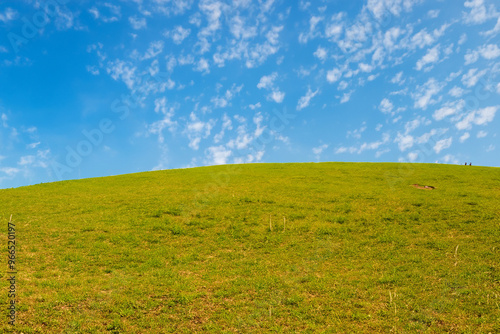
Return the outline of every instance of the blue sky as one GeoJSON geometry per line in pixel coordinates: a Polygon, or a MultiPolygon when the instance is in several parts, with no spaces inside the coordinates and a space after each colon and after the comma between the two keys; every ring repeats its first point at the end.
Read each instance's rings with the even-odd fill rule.
{"type": "Polygon", "coordinates": [[[0,2],[0,189],[68,179],[122,174],[142,171],[232,163],[277,162],[354,161],[431,162],[499,166],[500,62],[500,5],[494,0],[369,0],[365,1],[203,0],[125,0],[117,1],[17,0],[0,2]]]}

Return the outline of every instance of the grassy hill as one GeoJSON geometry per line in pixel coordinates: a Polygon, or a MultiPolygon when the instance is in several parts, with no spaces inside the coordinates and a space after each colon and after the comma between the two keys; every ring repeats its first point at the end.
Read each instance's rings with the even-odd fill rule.
{"type": "Polygon", "coordinates": [[[1,242],[5,253],[0,290],[3,314],[7,315],[7,222],[11,214],[16,225],[17,250],[17,320],[14,328],[1,315],[0,332],[47,333],[187,333],[195,332],[226,333],[298,332],[303,333],[421,332],[434,333],[500,333],[500,170],[496,168],[426,164],[319,163],[315,164],[268,164],[234,165],[163,171],[53,183],[0,191],[1,242]]]}

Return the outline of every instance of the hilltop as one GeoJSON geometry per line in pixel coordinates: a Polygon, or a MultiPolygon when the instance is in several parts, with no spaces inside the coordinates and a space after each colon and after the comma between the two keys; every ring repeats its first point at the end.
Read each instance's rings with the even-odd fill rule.
{"type": "MultiPolygon", "coordinates": [[[[11,214],[16,227],[17,285],[17,318],[15,332],[31,333],[78,333],[305,332],[371,332],[500,333],[500,168],[427,164],[311,163],[306,164],[263,164],[231,165],[172,170],[42,184],[0,191],[0,216],[4,227],[0,233],[7,246],[7,222],[11,214]]],[[[7,274],[3,272],[1,289],[6,297],[8,289],[7,274]]],[[[4,319],[0,324],[0,332],[14,332],[4,319]]],[[[1,308],[6,311],[8,301],[4,297],[1,308]]]]}

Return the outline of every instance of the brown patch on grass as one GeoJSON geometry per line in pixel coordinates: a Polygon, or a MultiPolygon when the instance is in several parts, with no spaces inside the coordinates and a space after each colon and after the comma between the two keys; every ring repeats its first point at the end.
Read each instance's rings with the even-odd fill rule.
{"type": "Polygon", "coordinates": [[[413,184],[412,186],[419,189],[432,190],[436,189],[435,188],[434,186],[425,185],[413,184]]]}

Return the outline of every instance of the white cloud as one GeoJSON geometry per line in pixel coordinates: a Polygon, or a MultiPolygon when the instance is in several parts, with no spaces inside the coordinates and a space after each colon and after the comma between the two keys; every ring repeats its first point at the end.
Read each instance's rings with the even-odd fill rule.
{"type": "MultiPolygon", "coordinates": [[[[390,140],[390,135],[386,133],[383,133],[381,139],[377,141],[373,142],[366,142],[362,144],[358,147],[353,146],[349,147],[340,147],[336,149],[335,154],[339,154],[348,152],[352,154],[360,154],[365,151],[368,150],[377,150],[383,145],[389,142],[390,140]]],[[[382,154],[388,152],[388,150],[382,150],[376,153],[376,157],[378,157],[382,154]]]]}
{"type": "Polygon", "coordinates": [[[484,4],[484,0],[471,0],[469,1],[465,1],[464,5],[470,12],[463,12],[463,18],[466,23],[473,24],[479,24],[483,23],[487,20],[492,17],[493,13],[489,12],[484,4]]]}
{"type": "Polygon", "coordinates": [[[415,4],[419,3],[419,0],[368,0],[366,7],[373,15],[377,19],[381,19],[385,16],[390,15],[398,16],[399,17],[402,12],[410,12],[415,4]]]}
{"type": "Polygon", "coordinates": [[[340,148],[336,149],[335,154],[340,154],[344,153],[348,151],[348,148],[344,147],[338,147],[340,148]]]}
{"type": "Polygon", "coordinates": [[[458,45],[460,45],[464,44],[467,40],[467,34],[465,33],[463,33],[460,38],[458,42],[458,45]]]}
{"type": "Polygon", "coordinates": [[[27,155],[29,156],[22,156],[19,161],[18,164],[18,165],[23,166],[28,165],[32,165],[35,161],[35,156],[31,155],[27,155]]]}
{"type": "Polygon", "coordinates": [[[479,53],[475,51],[468,50],[467,54],[464,56],[465,62],[464,64],[467,65],[474,63],[479,59],[479,53]]]}
{"type": "Polygon", "coordinates": [[[264,156],[265,152],[266,151],[263,150],[259,151],[254,154],[248,154],[246,157],[246,159],[242,158],[235,158],[235,163],[248,163],[257,162],[261,161],[263,156],[264,156]]]}
{"type": "Polygon", "coordinates": [[[359,63],[358,65],[359,69],[363,72],[368,73],[372,71],[373,71],[374,67],[371,65],[363,63],[359,63]]]}
{"type": "Polygon", "coordinates": [[[321,60],[323,60],[324,61],[327,57],[328,53],[326,49],[319,46],[315,52],[314,51],[314,56],[315,56],[321,60]]]}
{"type": "Polygon", "coordinates": [[[338,41],[338,45],[343,52],[353,52],[357,50],[369,39],[372,32],[372,25],[368,22],[356,21],[354,24],[346,28],[345,33],[345,39],[338,41]]]}
{"type": "Polygon", "coordinates": [[[393,112],[394,106],[390,100],[386,98],[384,98],[381,102],[378,109],[384,113],[389,114],[393,112]]]}
{"type": "Polygon", "coordinates": [[[269,100],[270,99],[277,103],[282,103],[284,99],[285,95],[286,94],[278,90],[274,90],[269,96],[269,100]]]}
{"type": "Polygon", "coordinates": [[[358,139],[360,139],[362,135],[362,133],[366,131],[367,129],[366,122],[363,122],[361,127],[352,131],[347,131],[347,133],[346,137],[348,138],[352,137],[358,139]]]}
{"type": "Polygon", "coordinates": [[[303,78],[309,76],[318,66],[319,65],[315,64],[307,68],[301,65],[298,70],[296,70],[298,76],[303,78]]]}
{"type": "Polygon", "coordinates": [[[147,24],[147,22],[145,18],[138,18],[135,16],[131,17],[129,17],[129,21],[133,29],[137,30],[141,29],[146,28],[147,24]]]}
{"type": "Polygon", "coordinates": [[[496,25],[492,29],[482,33],[480,34],[487,36],[496,36],[500,31],[500,15],[497,20],[496,25]]]}
{"type": "Polygon", "coordinates": [[[151,76],[154,76],[159,73],[160,69],[159,68],[159,63],[158,59],[155,59],[151,64],[148,70],[151,76]]]}
{"type": "Polygon", "coordinates": [[[442,158],[444,163],[459,164],[459,161],[454,155],[448,154],[442,158]]]}
{"type": "Polygon", "coordinates": [[[230,101],[238,94],[240,93],[243,87],[243,85],[237,86],[234,83],[230,90],[229,88],[222,96],[216,96],[211,99],[211,101],[214,105],[214,107],[218,108],[222,108],[226,107],[230,105],[230,101]]]}
{"type": "Polygon", "coordinates": [[[221,145],[219,146],[212,146],[207,149],[208,163],[216,165],[227,164],[228,162],[229,157],[232,155],[232,151],[228,149],[221,145]]]}
{"type": "Polygon", "coordinates": [[[231,19],[230,24],[230,30],[232,34],[236,39],[240,39],[244,40],[252,38],[256,36],[257,34],[257,27],[255,26],[250,26],[246,25],[245,19],[238,15],[236,15],[231,19]]]}
{"type": "Polygon", "coordinates": [[[149,44],[149,46],[144,55],[141,59],[144,60],[150,59],[155,57],[159,55],[159,54],[163,52],[164,45],[164,41],[158,40],[160,41],[154,41],[149,44]]]}
{"type": "Polygon", "coordinates": [[[10,21],[14,20],[17,16],[17,11],[9,7],[8,7],[2,12],[0,12],[0,21],[7,23],[10,21]]]}
{"type": "Polygon", "coordinates": [[[488,134],[489,133],[483,130],[480,130],[477,134],[477,138],[483,138],[487,136],[488,134]]]}
{"type": "Polygon", "coordinates": [[[98,19],[100,16],[100,14],[97,8],[93,7],[88,10],[94,17],[94,19],[98,19]]]}
{"type": "Polygon", "coordinates": [[[380,147],[388,142],[390,138],[388,134],[383,134],[382,136],[382,140],[377,141],[369,143],[362,143],[358,150],[358,154],[359,154],[367,150],[378,150],[380,147]]]}
{"type": "MultiPolygon", "coordinates": [[[[246,34],[255,29],[244,27],[242,32],[232,32],[240,35],[240,39],[230,39],[226,45],[219,46],[213,56],[214,62],[220,67],[224,66],[226,61],[235,60],[244,60],[246,68],[253,68],[265,62],[268,58],[268,57],[277,53],[280,47],[280,32],[283,30],[284,26],[272,26],[260,29],[259,28],[258,35],[265,37],[265,41],[258,43],[252,43],[248,40],[252,37],[246,34]]],[[[203,53],[208,51],[210,47],[210,42],[204,38],[200,41],[206,40],[202,44],[199,40],[198,44],[204,48],[200,51],[203,53]]],[[[220,37],[213,36],[214,41],[215,40],[220,37]]]]}
{"type": "Polygon", "coordinates": [[[100,73],[99,69],[95,66],[87,65],[86,68],[87,71],[93,75],[99,75],[100,73]]]}
{"type": "Polygon", "coordinates": [[[194,70],[199,72],[203,72],[206,74],[210,72],[210,67],[208,62],[207,59],[203,58],[201,58],[198,62],[194,68],[194,70]]]}
{"type": "Polygon", "coordinates": [[[256,127],[255,131],[254,132],[254,138],[257,138],[261,136],[266,127],[267,126],[262,126],[262,123],[264,119],[263,115],[259,112],[254,116],[253,121],[256,127]]]}
{"type": "Polygon", "coordinates": [[[494,121],[493,120],[498,109],[498,107],[496,106],[492,106],[477,110],[475,113],[474,123],[478,125],[484,125],[492,121],[494,121]]]}
{"type": "MultiPolygon", "coordinates": [[[[423,134],[420,136],[416,138],[415,142],[419,144],[424,144],[428,143],[431,138],[437,134],[438,134],[438,130],[437,129],[433,129],[428,132],[423,134]]],[[[443,134],[447,132],[447,129],[440,129],[439,134],[443,134]]]]}
{"type": "Polygon", "coordinates": [[[135,72],[138,69],[129,62],[122,61],[117,59],[116,61],[112,61],[108,63],[107,69],[107,73],[115,80],[121,79],[125,83],[129,89],[133,89],[135,84],[136,76],[135,72]]]}
{"type": "Polygon", "coordinates": [[[391,83],[398,84],[403,84],[405,81],[405,79],[403,79],[403,71],[399,72],[391,79],[391,83]]]}
{"type": "Polygon", "coordinates": [[[391,28],[385,32],[383,40],[383,44],[387,50],[391,52],[397,47],[398,47],[398,41],[399,37],[403,34],[404,31],[398,27],[393,27],[391,28]]]}
{"type": "Polygon", "coordinates": [[[487,73],[487,69],[478,72],[478,68],[473,68],[475,69],[470,69],[467,73],[462,76],[462,82],[465,86],[470,88],[471,87],[475,86],[481,77],[485,75],[487,73]]]}
{"type": "Polygon", "coordinates": [[[478,50],[482,57],[488,60],[494,59],[498,57],[500,57],[500,48],[495,44],[489,44],[481,47],[478,50]]]}
{"type": "Polygon", "coordinates": [[[148,126],[148,134],[156,134],[158,137],[158,143],[163,144],[165,139],[163,133],[164,129],[168,128],[170,132],[174,132],[178,122],[172,121],[175,111],[175,105],[169,106],[165,97],[155,99],[155,107],[154,111],[158,114],[162,114],[163,118],[153,123],[148,126]]]}
{"type": "Polygon", "coordinates": [[[349,101],[351,97],[353,92],[355,91],[352,90],[348,92],[346,92],[344,93],[340,100],[341,105],[342,104],[345,103],[349,101]]]}
{"type": "Polygon", "coordinates": [[[307,43],[308,41],[309,40],[314,38],[318,36],[320,33],[316,28],[319,23],[323,20],[323,17],[316,16],[312,16],[309,21],[309,31],[300,33],[298,39],[300,43],[307,43]]]}
{"type": "Polygon", "coordinates": [[[274,82],[277,78],[278,74],[274,72],[270,75],[261,77],[261,78],[258,84],[257,83],[257,88],[262,89],[268,90],[272,90],[272,92],[268,95],[268,99],[274,101],[274,102],[279,103],[283,102],[285,95],[285,93],[281,92],[278,87],[275,86],[274,82]]]}
{"type": "Polygon", "coordinates": [[[358,150],[358,155],[366,150],[377,150],[383,145],[389,142],[390,138],[389,134],[385,133],[381,135],[383,136],[382,137],[381,140],[373,142],[366,143],[366,142],[361,145],[358,150]]]}
{"type": "Polygon", "coordinates": [[[188,22],[193,25],[199,28],[201,26],[202,22],[201,14],[200,12],[196,12],[189,17],[189,21],[188,22]]]}
{"type": "Polygon", "coordinates": [[[332,41],[333,41],[337,40],[342,33],[344,29],[344,25],[342,21],[344,17],[344,13],[338,13],[333,16],[330,23],[328,23],[325,29],[325,36],[332,41]]]}
{"type": "Polygon", "coordinates": [[[208,27],[204,28],[205,30],[201,35],[207,35],[210,33],[217,31],[220,27],[220,18],[222,15],[223,3],[219,1],[200,1],[199,7],[202,13],[206,15],[206,18],[208,22],[208,27]]]}
{"type": "Polygon", "coordinates": [[[489,45],[484,45],[473,51],[472,50],[468,50],[466,55],[464,57],[465,61],[465,65],[468,65],[474,63],[478,60],[480,56],[484,58],[484,59],[491,60],[500,57],[500,48],[495,44],[487,44],[489,45]]]}
{"type": "Polygon", "coordinates": [[[230,140],[227,144],[228,147],[233,149],[234,148],[241,150],[246,149],[250,143],[254,140],[254,138],[251,133],[247,132],[246,125],[239,125],[237,129],[237,137],[233,139],[230,140]]]}
{"type": "Polygon", "coordinates": [[[413,136],[409,135],[403,135],[400,133],[399,132],[397,136],[394,141],[394,142],[398,144],[399,149],[403,152],[413,147],[415,140],[413,136]]]}
{"type": "Polygon", "coordinates": [[[434,43],[435,39],[433,35],[429,34],[425,28],[424,29],[420,31],[413,36],[411,40],[411,47],[414,48],[419,48],[421,49],[434,43]]]}
{"type": "Polygon", "coordinates": [[[41,142],[33,142],[35,143],[31,143],[27,145],[26,146],[27,149],[35,149],[39,144],[40,146],[41,142]]]}
{"type": "Polygon", "coordinates": [[[454,97],[459,98],[465,94],[465,91],[461,88],[457,86],[454,86],[451,90],[450,88],[449,95],[450,95],[454,97]]]}
{"type": "Polygon", "coordinates": [[[251,110],[255,110],[262,107],[261,103],[259,102],[255,104],[250,104],[249,107],[251,110]]]}
{"type": "Polygon", "coordinates": [[[436,103],[437,101],[433,99],[433,96],[438,94],[442,90],[446,84],[437,82],[434,78],[430,78],[426,83],[417,87],[417,92],[412,94],[412,96],[415,102],[414,105],[415,108],[426,109],[430,105],[436,103]]]}
{"type": "Polygon", "coordinates": [[[246,118],[237,114],[233,116],[235,120],[236,120],[240,123],[242,124],[246,122],[247,120],[246,118]]]}
{"type": "Polygon", "coordinates": [[[206,122],[200,121],[193,111],[190,115],[190,121],[186,125],[186,127],[184,131],[187,135],[189,140],[189,147],[195,150],[198,150],[201,139],[207,138],[210,135],[211,131],[215,124],[215,120],[211,119],[206,122]]]}
{"type": "MultiPolygon", "coordinates": [[[[259,112],[253,116],[253,123],[255,124],[255,128],[252,132],[247,130],[247,119],[238,115],[233,116],[239,124],[236,130],[237,136],[228,141],[226,145],[227,149],[233,149],[242,150],[248,148],[252,141],[253,141],[262,135],[266,127],[262,125],[265,117],[259,112]]],[[[265,151],[261,151],[254,154],[247,155],[246,158],[236,158],[233,160],[237,163],[241,163],[259,161],[262,157],[265,151]]],[[[213,139],[216,143],[222,139],[225,129],[232,129],[232,124],[229,118],[225,116],[222,131],[213,139]]]]}
{"type": "Polygon", "coordinates": [[[473,124],[480,125],[485,125],[493,120],[497,111],[499,107],[497,106],[491,106],[485,108],[470,112],[463,117],[460,121],[455,124],[456,128],[460,130],[471,129],[473,124]]]}
{"type": "Polygon", "coordinates": [[[433,34],[434,38],[438,39],[443,36],[446,31],[452,24],[450,23],[443,23],[439,29],[435,29],[433,30],[433,34]]]}
{"type": "Polygon", "coordinates": [[[265,34],[267,41],[270,45],[275,45],[279,43],[279,34],[284,28],[284,26],[280,25],[282,26],[272,26],[272,28],[265,34]]]}
{"type": "Polygon", "coordinates": [[[7,128],[8,127],[7,123],[8,117],[5,113],[2,113],[0,117],[0,118],[2,122],[3,127],[7,128]]]}
{"type": "Polygon", "coordinates": [[[276,79],[278,74],[276,73],[278,72],[274,72],[270,75],[261,77],[261,78],[258,84],[257,83],[257,88],[261,89],[265,89],[269,90],[273,88],[274,86],[274,82],[276,79]]]}
{"type": "Polygon", "coordinates": [[[461,121],[458,122],[454,125],[460,130],[471,129],[474,120],[475,114],[475,112],[472,112],[463,117],[461,121]]]}
{"type": "Polygon", "coordinates": [[[6,173],[5,174],[9,177],[13,177],[18,173],[21,171],[17,168],[9,167],[2,167],[1,169],[0,167],[0,172],[6,173]]]}
{"type": "Polygon", "coordinates": [[[93,15],[94,19],[107,23],[120,21],[119,20],[121,17],[121,7],[119,6],[114,5],[110,3],[105,3],[100,6],[101,10],[95,7],[91,7],[88,11],[93,15]]]}
{"type": "Polygon", "coordinates": [[[438,9],[434,10],[429,10],[427,14],[429,18],[437,18],[439,16],[440,10],[436,10],[438,9]]]}
{"type": "Polygon", "coordinates": [[[424,117],[419,116],[411,121],[406,122],[405,127],[405,134],[409,134],[422,125],[427,125],[431,123],[431,122],[424,117]]]}
{"type": "Polygon", "coordinates": [[[456,72],[451,72],[446,79],[447,82],[450,82],[459,77],[462,73],[462,71],[460,70],[456,72]]]}
{"type": "Polygon", "coordinates": [[[220,142],[223,138],[226,130],[232,130],[233,128],[231,119],[225,114],[223,115],[223,120],[222,127],[220,132],[214,136],[214,142],[216,143],[220,142]]]}
{"type": "Polygon", "coordinates": [[[333,83],[337,81],[342,77],[342,73],[339,69],[335,68],[334,69],[327,72],[327,78],[328,82],[333,83]]]}
{"type": "Polygon", "coordinates": [[[460,138],[460,142],[462,143],[466,141],[470,136],[471,135],[467,132],[463,134],[460,138]]]}
{"type": "Polygon", "coordinates": [[[319,89],[313,92],[309,87],[306,95],[302,96],[299,100],[296,108],[298,109],[296,110],[301,110],[309,106],[311,99],[315,97],[319,92],[319,89]]]}
{"type": "Polygon", "coordinates": [[[340,90],[345,90],[349,85],[350,84],[346,81],[342,80],[338,85],[337,89],[340,90]]]}
{"type": "Polygon", "coordinates": [[[55,24],[57,28],[57,29],[62,30],[69,29],[73,27],[74,25],[74,17],[75,19],[73,12],[66,7],[64,7],[60,6],[56,8],[57,14],[56,18],[55,19],[55,24]]]}
{"type": "Polygon", "coordinates": [[[387,149],[382,149],[377,151],[375,155],[375,156],[377,159],[381,157],[382,155],[391,151],[389,148],[385,148],[387,149]]]}
{"type": "Polygon", "coordinates": [[[444,52],[445,56],[449,56],[450,55],[455,51],[453,51],[454,49],[454,45],[452,42],[451,44],[447,46],[444,50],[444,52]]]}
{"type": "Polygon", "coordinates": [[[427,54],[424,56],[417,62],[416,67],[417,70],[421,70],[426,65],[435,63],[439,61],[440,51],[440,45],[438,44],[433,48],[428,50],[427,54]]]}
{"type": "Polygon", "coordinates": [[[434,112],[433,117],[435,120],[439,121],[449,116],[454,115],[460,112],[465,106],[465,101],[463,100],[459,100],[459,101],[447,103],[447,104],[434,112]]]}
{"type": "Polygon", "coordinates": [[[408,153],[408,160],[411,162],[415,162],[418,158],[419,154],[418,151],[414,151],[416,152],[412,152],[408,153]]]}
{"type": "Polygon", "coordinates": [[[164,35],[167,37],[170,37],[175,44],[179,45],[190,35],[191,31],[189,28],[183,28],[183,27],[179,25],[174,28],[174,29],[170,31],[166,31],[164,35]]]}
{"type": "Polygon", "coordinates": [[[437,141],[433,149],[434,149],[435,153],[438,154],[443,150],[448,148],[451,147],[452,143],[452,137],[448,138],[437,141]]]}
{"type": "Polygon", "coordinates": [[[322,145],[321,145],[312,149],[313,153],[317,156],[321,155],[322,152],[330,146],[328,144],[324,144],[322,145]]]}
{"type": "Polygon", "coordinates": [[[248,68],[253,68],[264,63],[270,56],[276,54],[280,48],[278,39],[279,33],[283,28],[283,26],[278,27],[274,27],[266,34],[267,40],[266,42],[259,44],[252,45],[248,50],[247,48],[247,44],[243,43],[238,45],[238,51],[231,50],[236,56],[241,58],[245,58],[245,66],[248,68]]]}

